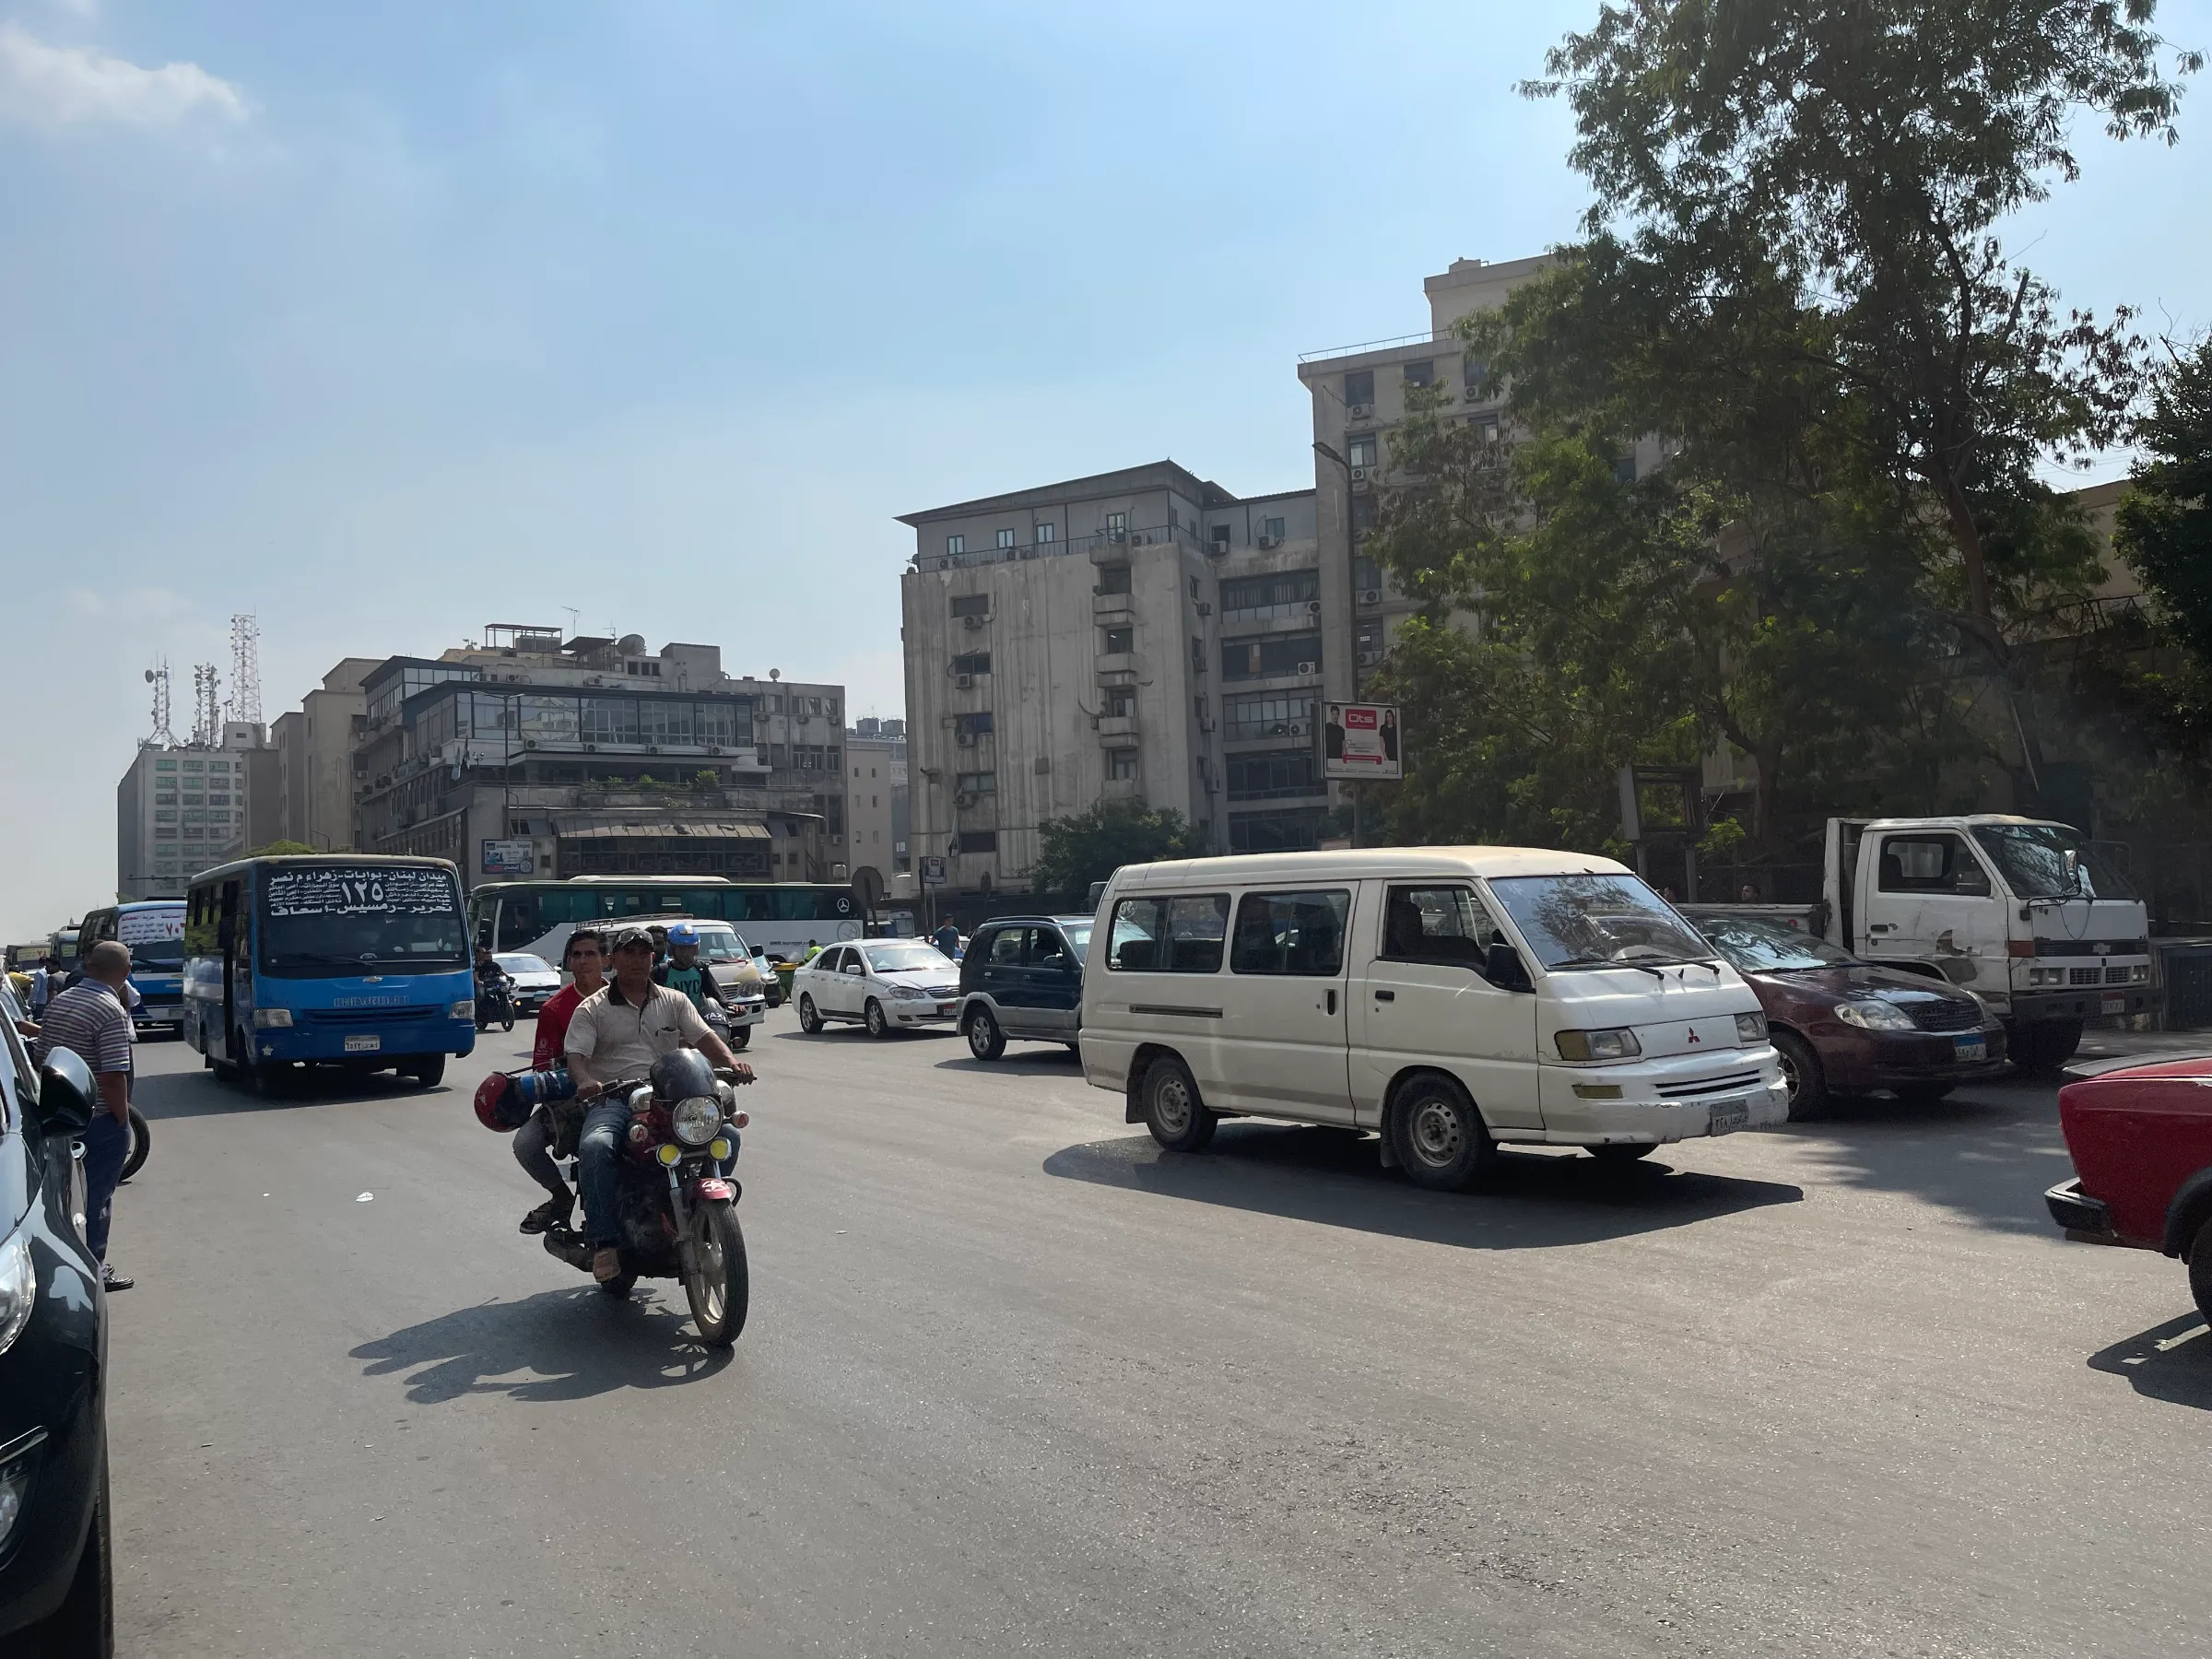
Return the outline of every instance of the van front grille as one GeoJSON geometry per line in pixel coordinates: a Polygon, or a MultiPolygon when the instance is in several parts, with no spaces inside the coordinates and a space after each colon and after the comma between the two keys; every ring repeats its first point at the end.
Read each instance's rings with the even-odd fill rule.
{"type": "Polygon", "coordinates": [[[440,1009],[433,1006],[396,1006],[365,1009],[324,1009],[312,1011],[308,1018],[319,1024],[359,1025],[388,1021],[429,1018],[439,1014],[440,1009]]]}
{"type": "Polygon", "coordinates": [[[1670,1100],[1697,1099],[1712,1095],[1743,1091],[1760,1087],[1760,1080],[1757,1072],[1746,1072],[1724,1077],[1662,1086],[1658,1091],[1662,1098],[1670,1100]]]}

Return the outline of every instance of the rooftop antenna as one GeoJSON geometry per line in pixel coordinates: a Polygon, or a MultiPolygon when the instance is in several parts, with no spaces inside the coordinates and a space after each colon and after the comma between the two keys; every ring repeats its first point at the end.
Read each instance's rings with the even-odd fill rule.
{"type": "Polygon", "coordinates": [[[218,695],[219,677],[217,665],[202,664],[194,666],[194,725],[191,741],[196,747],[211,747],[218,745],[220,735],[219,699],[218,695]]]}
{"type": "Polygon", "coordinates": [[[258,724],[262,719],[258,663],[258,622],[254,614],[234,614],[231,619],[232,686],[229,706],[230,719],[258,724]]]}
{"type": "Polygon", "coordinates": [[[571,624],[569,632],[571,639],[575,638],[579,632],[581,613],[579,607],[568,606],[558,606],[569,616],[571,624]]]}
{"type": "Polygon", "coordinates": [[[152,688],[152,733],[149,741],[155,746],[166,748],[178,747],[178,741],[171,728],[171,669],[166,658],[159,658],[155,666],[145,671],[145,679],[152,688]]]}

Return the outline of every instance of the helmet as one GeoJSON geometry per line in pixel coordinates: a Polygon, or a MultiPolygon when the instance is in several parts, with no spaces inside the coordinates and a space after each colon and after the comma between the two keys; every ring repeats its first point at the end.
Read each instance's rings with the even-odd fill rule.
{"type": "Polygon", "coordinates": [[[512,1076],[494,1072],[481,1083],[474,1097],[474,1108],[478,1120],[488,1128],[497,1133],[509,1134],[520,1128],[530,1117],[533,1107],[523,1100],[512,1076]]]}
{"type": "Polygon", "coordinates": [[[694,946],[700,944],[700,935],[697,928],[689,922],[677,922],[667,929],[667,942],[671,947],[694,946]]]}

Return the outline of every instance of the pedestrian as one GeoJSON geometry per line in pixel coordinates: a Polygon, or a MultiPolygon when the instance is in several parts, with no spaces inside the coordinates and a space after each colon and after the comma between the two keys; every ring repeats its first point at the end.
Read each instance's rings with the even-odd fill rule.
{"type": "Polygon", "coordinates": [[[1739,903],[1755,904],[1761,901],[1759,889],[1754,883],[1747,881],[1739,888],[1739,903]]]}
{"type": "Polygon", "coordinates": [[[933,942],[941,954],[950,959],[955,957],[959,946],[960,935],[957,925],[948,918],[933,935],[933,942]]]}
{"type": "Polygon", "coordinates": [[[41,1014],[52,997],[61,990],[63,978],[58,959],[50,954],[42,959],[41,965],[31,977],[30,1011],[34,1020],[41,1014]]]}
{"type": "Polygon", "coordinates": [[[50,997],[32,1057],[41,1065],[55,1048],[66,1049],[80,1057],[96,1078],[100,1109],[84,1133],[87,1244],[102,1265],[102,1280],[108,1290],[128,1289],[134,1283],[105,1263],[113,1197],[129,1147],[129,1093],[133,1029],[124,1000],[132,964],[127,947],[109,939],[95,945],[83,959],[79,982],[50,997]]]}

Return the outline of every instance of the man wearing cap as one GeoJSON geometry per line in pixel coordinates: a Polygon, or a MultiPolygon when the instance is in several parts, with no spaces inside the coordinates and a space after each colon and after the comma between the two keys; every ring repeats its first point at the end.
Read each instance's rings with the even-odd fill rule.
{"type": "Polygon", "coordinates": [[[131,954],[122,943],[108,939],[93,946],[84,957],[80,982],[65,989],[57,973],[32,1052],[33,1064],[42,1065],[53,1049],[68,1049],[83,1060],[97,1080],[101,1109],[83,1133],[86,1186],[86,1243],[102,1265],[103,1283],[112,1292],[130,1288],[134,1282],[105,1263],[113,1197],[131,1143],[128,1112],[133,1027],[123,998],[131,970],[131,954]]]}
{"type": "Polygon", "coordinates": [[[691,923],[678,922],[670,926],[665,936],[670,959],[654,971],[654,982],[684,993],[695,1008],[704,1017],[706,1001],[712,1000],[727,1013],[727,1005],[710,971],[700,959],[700,934],[691,923]]]}
{"type": "Polygon", "coordinates": [[[752,1082],[753,1074],[708,1027],[687,995],[653,982],[656,950],[651,935],[641,927],[617,930],[610,941],[611,980],[577,1006],[564,1039],[567,1065],[581,1099],[592,1101],[580,1140],[580,1179],[587,1235],[594,1248],[593,1273],[601,1283],[620,1277],[618,1158],[631,1116],[626,1100],[599,1100],[612,1083],[644,1079],[655,1060],[681,1046],[700,1049],[714,1065],[733,1071],[740,1082],[752,1082]]]}

